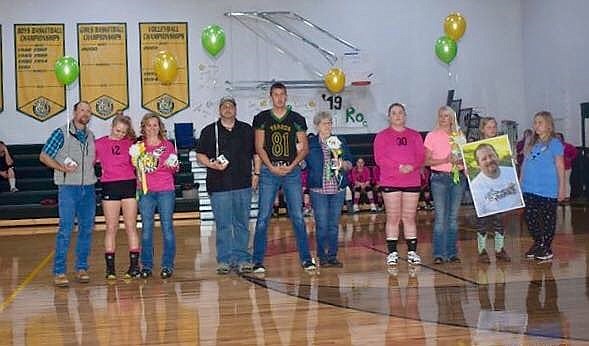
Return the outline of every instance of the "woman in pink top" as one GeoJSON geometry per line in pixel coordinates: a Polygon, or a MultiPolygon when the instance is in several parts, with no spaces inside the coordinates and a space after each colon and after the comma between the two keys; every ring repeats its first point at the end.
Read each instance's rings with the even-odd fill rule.
{"type": "Polygon", "coordinates": [[[376,206],[374,202],[374,198],[371,184],[372,176],[369,168],[365,166],[365,162],[363,158],[358,158],[356,162],[356,166],[352,168],[349,174],[350,185],[352,186],[353,194],[353,212],[358,212],[359,208],[358,204],[362,193],[366,193],[370,204],[370,212],[377,212],[376,206]]]}
{"type": "Polygon", "coordinates": [[[102,187],[102,207],[106,222],[105,245],[106,278],[110,280],[116,279],[115,258],[115,244],[116,236],[119,226],[119,220],[122,208],[123,218],[128,241],[130,264],[125,276],[129,278],[140,276],[139,259],[139,241],[136,228],[137,216],[136,185],[135,171],[131,163],[129,149],[135,140],[135,133],[132,127],[131,119],[121,113],[113,119],[110,135],[99,138],[95,141],[96,155],[96,161],[101,163],[102,173],[100,180],[102,187]]]}
{"type": "Polygon", "coordinates": [[[145,148],[145,155],[149,156],[150,165],[144,171],[147,184],[147,192],[142,194],[139,200],[139,209],[141,214],[142,232],[141,260],[142,266],[141,275],[144,279],[152,276],[153,264],[153,235],[155,211],[159,211],[163,241],[163,247],[160,277],[166,279],[173,275],[176,246],[173,224],[173,215],[175,204],[175,193],[174,176],[179,167],[178,160],[174,146],[165,136],[165,127],[158,115],[153,113],[146,113],[141,122],[141,131],[145,148]]]}
{"type": "Polygon", "coordinates": [[[385,228],[388,253],[386,260],[387,265],[394,266],[398,263],[399,256],[397,249],[397,243],[399,235],[399,222],[403,222],[404,235],[408,248],[407,261],[411,264],[418,264],[422,262],[417,252],[416,210],[419,197],[421,177],[420,171],[424,161],[424,147],[421,135],[416,131],[405,127],[406,121],[405,107],[399,103],[392,103],[388,110],[389,127],[381,131],[376,135],[373,148],[376,163],[380,170],[379,184],[383,195],[386,213],[386,224],[385,228]]]}
{"type": "Polygon", "coordinates": [[[458,256],[457,246],[458,214],[466,184],[466,179],[462,171],[458,183],[454,183],[451,171],[454,164],[461,171],[463,170],[462,159],[452,155],[450,140],[452,132],[458,131],[455,121],[456,115],[453,109],[447,106],[443,106],[438,109],[437,127],[427,135],[424,142],[426,157],[425,164],[431,167],[431,191],[435,208],[435,215],[433,235],[433,255],[435,264],[441,264],[445,261],[456,263],[462,262],[458,256]]]}

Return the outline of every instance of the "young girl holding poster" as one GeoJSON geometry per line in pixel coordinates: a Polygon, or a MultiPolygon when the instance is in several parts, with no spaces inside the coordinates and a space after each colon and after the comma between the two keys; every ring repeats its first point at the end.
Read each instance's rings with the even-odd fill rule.
{"type": "MultiPolygon", "coordinates": [[[[481,263],[490,263],[490,259],[486,249],[487,229],[492,228],[495,234],[494,240],[495,244],[494,248],[495,252],[495,257],[497,261],[510,262],[511,260],[504,248],[504,227],[501,215],[501,213],[477,218],[476,222],[477,234],[477,238],[479,261],[481,263]]],[[[494,117],[486,117],[481,119],[480,125],[481,139],[489,139],[497,136],[497,123],[494,117]]]]}

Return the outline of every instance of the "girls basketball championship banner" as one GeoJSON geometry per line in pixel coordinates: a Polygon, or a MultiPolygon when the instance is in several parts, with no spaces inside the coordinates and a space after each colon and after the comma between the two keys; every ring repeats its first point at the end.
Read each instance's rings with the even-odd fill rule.
{"type": "Polygon", "coordinates": [[[65,110],[66,104],[65,86],[59,83],[55,74],[55,62],[65,55],[64,34],[64,24],[14,24],[15,63],[16,85],[16,104],[17,110],[40,121],[44,121],[65,110]]]}
{"type": "Polygon", "coordinates": [[[515,167],[510,144],[507,134],[466,144],[461,147],[464,161],[468,174],[468,180],[478,218],[518,208],[525,207],[515,167]]]}
{"type": "Polygon", "coordinates": [[[127,32],[125,23],[79,23],[77,26],[79,63],[80,67],[79,80],[80,99],[89,101],[93,115],[103,119],[107,119],[113,116],[117,111],[127,109],[129,104],[127,49],[127,32]]]}
{"type": "Polygon", "coordinates": [[[140,35],[142,107],[166,118],[170,117],[189,106],[188,57],[188,51],[187,22],[163,22],[159,23],[139,23],[140,35]],[[165,64],[157,65],[163,59],[165,64]]]}

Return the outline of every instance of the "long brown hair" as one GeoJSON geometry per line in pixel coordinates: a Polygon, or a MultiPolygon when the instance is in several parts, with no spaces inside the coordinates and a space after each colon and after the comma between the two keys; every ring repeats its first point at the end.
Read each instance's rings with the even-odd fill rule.
{"type": "Polygon", "coordinates": [[[157,114],[150,112],[144,115],[141,121],[141,135],[143,136],[143,140],[145,140],[145,128],[148,120],[153,118],[157,119],[159,126],[159,131],[158,136],[161,140],[165,140],[166,138],[165,130],[165,126],[163,122],[157,114]]]}
{"type": "Polygon", "coordinates": [[[114,128],[117,124],[121,123],[127,126],[127,131],[125,137],[129,139],[134,140],[136,139],[136,135],[132,125],[131,117],[122,114],[122,113],[117,115],[113,118],[112,124],[112,128],[114,128]]]}
{"type": "Polygon", "coordinates": [[[524,152],[526,156],[530,153],[532,148],[539,142],[545,143],[549,143],[551,139],[556,137],[554,129],[554,120],[552,114],[548,111],[540,111],[534,115],[534,122],[538,118],[543,118],[545,122],[549,125],[550,129],[549,135],[546,140],[542,140],[534,130],[532,136],[528,136],[525,140],[524,152]]]}

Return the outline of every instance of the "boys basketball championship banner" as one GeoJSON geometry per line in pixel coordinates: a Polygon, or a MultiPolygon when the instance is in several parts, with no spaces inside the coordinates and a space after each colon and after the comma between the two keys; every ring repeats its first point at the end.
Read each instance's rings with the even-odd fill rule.
{"type": "Polygon", "coordinates": [[[139,23],[140,34],[142,107],[161,116],[167,118],[189,106],[188,59],[188,53],[187,22],[164,22],[160,23],[139,23]],[[177,74],[172,82],[162,83],[158,78],[155,72],[154,62],[159,52],[165,52],[174,57],[177,62],[177,74]]]}
{"type": "Polygon", "coordinates": [[[2,27],[0,24],[0,112],[2,112],[4,107],[3,100],[3,67],[2,63],[3,59],[2,50],[2,27]]]}
{"type": "Polygon", "coordinates": [[[80,99],[89,101],[93,115],[103,119],[107,119],[113,116],[117,111],[127,109],[129,105],[127,49],[127,32],[125,23],[78,23],[77,28],[80,72],[79,77],[80,99]]]}
{"type": "Polygon", "coordinates": [[[14,24],[15,62],[16,82],[16,104],[17,110],[40,121],[44,121],[65,110],[66,102],[65,86],[61,85],[56,78],[54,65],[57,60],[65,55],[64,34],[64,24],[14,24]]]}

